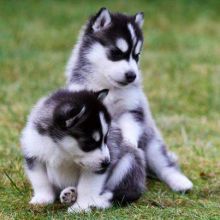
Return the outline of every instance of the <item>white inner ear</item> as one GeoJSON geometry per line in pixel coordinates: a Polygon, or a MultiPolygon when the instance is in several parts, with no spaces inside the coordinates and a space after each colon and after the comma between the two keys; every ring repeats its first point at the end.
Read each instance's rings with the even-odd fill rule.
{"type": "Polygon", "coordinates": [[[126,42],[127,41],[122,38],[119,38],[118,40],[117,38],[116,45],[122,52],[126,52],[128,49],[128,43],[126,42]]]}
{"type": "Polygon", "coordinates": [[[106,10],[103,10],[97,18],[92,27],[95,32],[100,30],[104,28],[111,23],[111,18],[108,10],[104,9],[106,10]]]}
{"type": "Polygon", "coordinates": [[[101,137],[100,138],[100,134],[97,130],[96,132],[94,132],[92,136],[94,140],[98,142],[99,141],[101,137]]]}
{"type": "Polygon", "coordinates": [[[141,27],[142,27],[144,22],[144,18],[142,13],[138,13],[135,17],[135,21],[141,29],[141,27]]]}
{"type": "Polygon", "coordinates": [[[139,40],[135,48],[135,53],[136,55],[140,53],[141,48],[142,44],[142,41],[139,40]]]}

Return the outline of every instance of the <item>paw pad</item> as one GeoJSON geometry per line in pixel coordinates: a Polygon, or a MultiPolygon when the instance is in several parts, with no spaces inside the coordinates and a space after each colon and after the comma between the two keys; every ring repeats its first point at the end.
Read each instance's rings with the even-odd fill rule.
{"type": "Polygon", "coordinates": [[[60,199],[61,203],[69,205],[73,204],[76,200],[77,196],[76,189],[73,187],[68,187],[66,188],[62,191],[60,195],[60,199]]]}

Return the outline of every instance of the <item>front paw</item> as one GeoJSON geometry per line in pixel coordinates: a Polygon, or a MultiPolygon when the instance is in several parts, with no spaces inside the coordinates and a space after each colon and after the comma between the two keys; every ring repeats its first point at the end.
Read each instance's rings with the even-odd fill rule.
{"type": "Polygon", "coordinates": [[[91,208],[104,209],[111,207],[112,203],[111,202],[113,195],[111,192],[106,192],[102,194],[97,196],[93,197],[84,196],[78,199],[77,200],[74,204],[74,205],[68,208],[68,213],[71,213],[76,212],[74,213],[83,212],[87,212],[91,211],[91,208]]]}
{"type": "Polygon", "coordinates": [[[52,204],[55,200],[55,196],[53,194],[45,193],[40,193],[36,194],[36,195],[32,197],[31,202],[30,200],[29,204],[34,205],[43,205],[52,204]]]}
{"type": "Polygon", "coordinates": [[[76,200],[77,199],[77,195],[76,188],[74,187],[68,187],[63,190],[62,191],[60,194],[60,199],[61,203],[68,205],[69,205],[73,204],[76,200]]]}

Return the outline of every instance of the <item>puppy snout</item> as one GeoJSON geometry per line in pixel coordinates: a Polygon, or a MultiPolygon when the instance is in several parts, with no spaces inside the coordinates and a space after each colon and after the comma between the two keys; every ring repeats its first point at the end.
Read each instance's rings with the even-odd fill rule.
{"type": "Polygon", "coordinates": [[[125,78],[128,83],[129,83],[133,82],[136,78],[136,74],[134,72],[130,71],[129,71],[125,73],[125,78]]]}
{"type": "Polygon", "coordinates": [[[102,161],[101,164],[102,169],[106,169],[110,164],[110,160],[108,159],[106,159],[102,161]]]}

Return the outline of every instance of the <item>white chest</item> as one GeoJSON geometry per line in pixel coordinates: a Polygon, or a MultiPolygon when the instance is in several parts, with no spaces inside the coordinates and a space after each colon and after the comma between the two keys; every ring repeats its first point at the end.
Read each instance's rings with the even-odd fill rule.
{"type": "Polygon", "coordinates": [[[133,110],[139,107],[142,105],[142,101],[143,93],[137,88],[129,88],[129,89],[111,90],[110,91],[104,102],[105,102],[106,105],[109,111],[112,116],[120,114],[126,111],[133,110]]]}
{"type": "Polygon", "coordinates": [[[79,177],[80,170],[79,167],[73,164],[71,165],[62,165],[55,167],[47,166],[47,174],[50,182],[56,186],[61,189],[63,189],[69,186],[76,186],[78,181],[79,177]]]}

